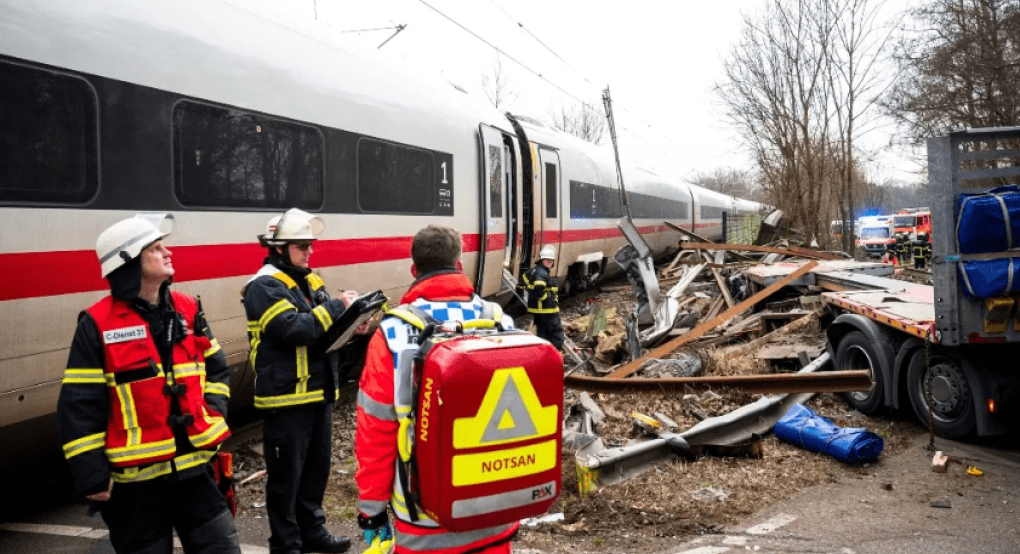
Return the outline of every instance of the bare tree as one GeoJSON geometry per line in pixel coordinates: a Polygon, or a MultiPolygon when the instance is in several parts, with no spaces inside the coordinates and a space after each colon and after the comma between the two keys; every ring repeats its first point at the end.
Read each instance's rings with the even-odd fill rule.
{"type": "Polygon", "coordinates": [[[518,93],[511,90],[508,84],[508,77],[502,66],[501,60],[501,56],[497,54],[491,67],[491,73],[481,75],[481,84],[484,94],[497,110],[506,109],[517,99],[518,93]]]}
{"type": "MultiPolygon", "coordinates": [[[[836,212],[846,229],[852,230],[856,208],[855,203],[855,191],[867,192],[864,180],[856,177],[861,175],[860,160],[856,139],[872,129],[867,126],[873,119],[882,89],[887,83],[880,70],[881,62],[885,60],[885,50],[891,34],[878,25],[877,18],[879,3],[871,0],[829,0],[828,8],[832,26],[832,44],[828,51],[827,75],[836,130],[836,139],[839,149],[837,161],[839,167],[836,212]]],[[[853,232],[842,233],[842,249],[849,252],[853,247],[853,232]]]]}
{"type": "Polygon", "coordinates": [[[823,185],[831,161],[826,104],[827,96],[825,74],[831,30],[824,23],[826,0],[771,0],[760,14],[745,16],[741,39],[724,63],[726,78],[717,88],[731,120],[740,130],[747,145],[755,156],[768,201],[782,208],[808,236],[828,236],[828,223],[823,211],[825,200],[831,197],[823,185]]]}
{"type": "Polygon", "coordinates": [[[602,144],[607,128],[605,116],[600,110],[590,104],[573,104],[569,107],[563,105],[551,109],[549,115],[552,127],[597,145],[602,144]]]}
{"type": "Polygon", "coordinates": [[[902,126],[905,142],[921,145],[926,138],[969,127],[1016,125],[1020,119],[1020,0],[931,0],[911,10],[897,45],[895,58],[900,72],[895,84],[883,102],[888,114],[897,119],[902,126]]]}
{"type": "MultiPolygon", "coordinates": [[[[883,82],[879,69],[888,35],[877,26],[877,0],[769,0],[761,12],[745,16],[741,39],[725,61],[726,77],[716,88],[731,120],[741,132],[745,143],[755,156],[766,201],[782,208],[806,234],[826,246],[829,242],[829,224],[832,219],[853,220],[856,196],[866,187],[863,165],[867,156],[858,145],[858,138],[869,130],[883,82]]],[[[849,251],[851,235],[846,232],[843,247],[849,251]]]]}

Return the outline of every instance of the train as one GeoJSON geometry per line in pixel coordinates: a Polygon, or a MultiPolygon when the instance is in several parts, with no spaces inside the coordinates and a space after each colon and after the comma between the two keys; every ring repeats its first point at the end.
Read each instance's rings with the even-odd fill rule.
{"type": "MultiPolygon", "coordinates": [[[[321,216],[327,225],[311,264],[333,290],[381,291],[396,299],[411,283],[409,248],[414,232],[431,222],[445,223],[463,232],[464,268],[483,297],[500,297],[504,268],[516,276],[532,265],[544,244],[557,247],[555,273],[567,295],[591,285],[616,270],[607,260],[626,242],[615,223],[624,213],[612,151],[549,128],[537,120],[503,113],[447,84],[405,75],[382,63],[226,3],[191,0],[158,3],[115,0],[88,2],[0,0],[0,237],[0,445],[0,467],[58,450],[54,414],[69,346],[79,312],[108,293],[94,251],[96,236],[112,223],[140,212],[173,213],[176,228],[166,242],[173,253],[176,289],[201,297],[209,322],[231,364],[231,410],[250,403],[254,372],[246,365],[248,344],[240,289],[266,256],[256,239],[270,217],[294,206],[321,216]]],[[[622,168],[631,216],[657,256],[675,248],[681,236],[666,221],[712,240],[721,240],[724,214],[756,214],[762,204],[721,194],[627,164],[622,168]]]]}

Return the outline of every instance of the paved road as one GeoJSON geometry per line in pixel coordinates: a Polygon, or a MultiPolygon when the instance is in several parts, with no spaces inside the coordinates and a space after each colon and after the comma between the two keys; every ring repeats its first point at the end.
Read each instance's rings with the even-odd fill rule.
{"type": "Polygon", "coordinates": [[[1020,456],[989,445],[972,445],[936,439],[936,447],[950,455],[952,461],[945,474],[930,472],[932,454],[927,450],[928,435],[918,435],[910,449],[881,463],[872,477],[845,478],[836,483],[811,487],[792,499],[772,505],[740,526],[729,529],[725,535],[703,537],[669,550],[668,554],[733,554],[750,551],[762,554],[780,553],[899,554],[1020,554],[1020,456]],[[975,466],[985,473],[978,477],[965,473],[968,465],[975,466]],[[932,507],[932,502],[945,501],[949,508],[932,507]]]}
{"type": "MultiPolygon", "coordinates": [[[[1009,443],[964,444],[938,439],[935,445],[952,457],[947,474],[930,472],[931,453],[925,449],[929,438],[919,433],[910,449],[882,461],[873,476],[845,478],[836,483],[810,487],[794,498],[773,505],[720,535],[703,537],[684,543],[659,554],[736,554],[740,552],[827,554],[1020,554],[1020,456],[1001,448],[1009,443]],[[967,465],[979,467],[985,474],[979,478],[965,473],[967,465]],[[933,501],[947,501],[949,508],[931,507],[933,501]]],[[[86,518],[84,503],[74,502],[0,524],[0,552],[7,554],[104,554],[113,552],[100,517],[86,518]]],[[[247,518],[237,520],[245,554],[264,554],[268,527],[265,519],[247,518]]],[[[529,549],[528,554],[542,554],[529,549]]]]}

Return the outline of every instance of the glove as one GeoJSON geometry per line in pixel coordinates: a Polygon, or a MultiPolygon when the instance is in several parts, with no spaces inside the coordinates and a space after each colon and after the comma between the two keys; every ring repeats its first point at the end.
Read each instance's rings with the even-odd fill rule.
{"type": "Polygon", "coordinates": [[[369,517],[359,513],[357,518],[358,524],[362,531],[366,544],[370,547],[375,547],[378,545],[385,549],[385,543],[389,542],[391,545],[393,538],[392,531],[388,521],[387,511],[384,511],[376,515],[369,517]]]}

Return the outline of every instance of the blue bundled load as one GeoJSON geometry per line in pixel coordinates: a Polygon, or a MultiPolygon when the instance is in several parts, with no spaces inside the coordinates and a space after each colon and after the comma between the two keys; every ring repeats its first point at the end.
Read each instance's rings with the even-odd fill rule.
{"type": "Polygon", "coordinates": [[[1016,271],[1020,269],[1020,258],[1000,258],[996,259],[967,261],[959,264],[960,278],[965,296],[970,299],[1003,296],[1020,291],[1020,276],[1016,276],[1016,271]]]}
{"type": "Polygon", "coordinates": [[[883,450],[884,443],[881,437],[862,428],[840,428],[827,419],[818,415],[812,410],[800,404],[796,404],[775,424],[774,433],[781,439],[813,451],[827,454],[845,462],[854,463],[867,463],[875,461],[883,450]]]}
{"type": "Polygon", "coordinates": [[[957,237],[961,253],[1001,252],[1020,245],[1020,187],[1012,184],[977,193],[964,193],[959,196],[959,218],[957,224],[957,237]]]}

